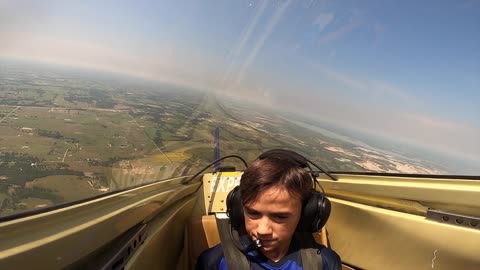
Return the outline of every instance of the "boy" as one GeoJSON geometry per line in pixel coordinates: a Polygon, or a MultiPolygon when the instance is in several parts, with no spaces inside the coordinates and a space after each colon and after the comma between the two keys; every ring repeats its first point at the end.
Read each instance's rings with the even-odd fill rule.
{"type": "MultiPolygon", "coordinates": [[[[267,152],[261,155],[242,175],[239,188],[244,218],[244,229],[252,241],[259,240],[261,244],[260,248],[245,255],[250,265],[250,269],[274,269],[278,270],[303,269],[299,245],[294,239],[294,235],[302,214],[302,210],[314,190],[310,174],[299,164],[291,160],[292,156],[305,159],[300,155],[290,150],[281,150],[270,156],[267,152]],[[282,159],[282,153],[286,153],[286,157],[282,159]]],[[[227,269],[227,263],[220,244],[200,254],[196,269],[227,269]]],[[[321,256],[323,269],[341,270],[341,259],[333,250],[318,244],[318,256],[321,256]]]]}

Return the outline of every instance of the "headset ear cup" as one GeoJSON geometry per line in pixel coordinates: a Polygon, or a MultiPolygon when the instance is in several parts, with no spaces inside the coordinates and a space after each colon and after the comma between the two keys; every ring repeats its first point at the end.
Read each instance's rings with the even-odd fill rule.
{"type": "Polygon", "coordinates": [[[243,225],[244,225],[244,219],[243,208],[241,200],[241,196],[239,188],[239,186],[237,186],[232,190],[231,190],[227,196],[227,216],[229,216],[232,227],[237,230],[243,225]]]}
{"type": "Polygon", "coordinates": [[[303,208],[301,218],[296,230],[300,232],[308,232],[312,233],[320,231],[321,229],[326,223],[330,215],[331,207],[330,200],[321,193],[317,192],[313,192],[303,208]]]}
{"type": "Polygon", "coordinates": [[[316,221],[315,219],[314,228],[315,232],[319,231],[324,227],[328,220],[331,212],[331,203],[329,199],[327,197],[320,193],[318,193],[321,198],[319,206],[320,212],[316,221]]]}

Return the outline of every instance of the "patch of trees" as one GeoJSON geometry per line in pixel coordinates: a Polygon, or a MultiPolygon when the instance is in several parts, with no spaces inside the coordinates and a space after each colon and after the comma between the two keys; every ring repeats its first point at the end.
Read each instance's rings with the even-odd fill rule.
{"type": "Polygon", "coordinates": [[[63,139],[64,137],[57,131],[52,131],[48,130],[38,129],[37,132],[38,135],[41,136],[53,138],[58,139],[63,139]]]}
{"type": "Polygon", "coordinates": [[[41,164],[41,160],[35,157],[29,155],[9,152],[4,153],[0,153],[0,169],[1,175],[8,177],[8,179],[0,181],[0,186],[12,184],[23,186],[25,182],[39,178],[52,175],[71,175],[84,176],[83,172],[69,169],[66,164],[53,166],[55,165],[46,166],[38,165],[41,164]]]}
{"type": "Polygon", "coordinates": [[[98,101],[97,101],[95,105],[98,108],[110,109],[114,107],[117,104],[111,100],[107,99],[103,99],[98,101]]]}
{"type": "Polygon", "coordinates": [[[73,95],[67,95],[69,96],[64,96],[64,100],[73,103],[81,102],[88,103],[92,103],[94,102],[94,98],[89,96],[73,95]]]}
{"type": "Polygon", "coordinates": [[[89,89],[88,91],[89,95],[90,95],[98,99],[99,98],[103,98],[107,97],[106,91],[104,90],[93,89],[89,89]]]}
{"type": "Polygon", "coordinates": [[[160,108],[154,108],[146,106],[139,105],[135,105],[136,112],[130,111],[129,114],[133,117],[142,117],[147,116],[152,119],[152,121],[157,123],[162,122],[163,122],[163,118],[165,117],[165,110],[160,108]]]}
{"type": "Polygon", "coordinates": [[[22,105],[22,103],[20,103],[20,100],[11,99],[9,100],[2,100],[0,104],[5,105],[12,105],[10,106],[22,105]]]}
{"type": "Polygon", "coordinates": [[[106,176],[102,173],[95,173],[93,178],[99,183],[97,184],[104,186],[104,187],[108,187],[110,183],[109,182],[109,181],[106,176]]]}
{"type": "Polygon", "coordinates": [[[79,140],[74,138],[71,138],[67,137],[66,139],[65,137],[65,142],[72,144],[75,143],[79,143],[79,140]]]}
{"type": "Polygon", "coordinates": [[[5,198],[2,202],[0,206],[0,214],[2,214],[3,216],[2,210],[11,209],[15,209],[15,204],[12,199],[7,197],[8,198],[5,198]]]}
{"type": "Polygon", "coordinates": [[[52,192],[54,191],[52,190],[40,187],[32,187],[30,188],[22,188],[16,189],[15,196],[17,198],[20,200],[22,199],[33,198],[31,197],[36,198],[48,200],[52,201],[55,204],[59,204],[63,202],[64,202],[64,198],[52,192]]]}
{"type": "Polygon", "coordinates": [[[79,143],[79,140],[75,138],[65,137],[59,132],[57,131],[52,131],[48,130],[38,129],[37,132],[38,135],[41,136],[57,139],[64,139],[65,142],[73,144],[74,143],[79,143]]]}
{"type": "Polygon", "coordinates": [[[154,143],[158,146],[163,144],[162,131],[159,129],[157,129],[155,133],[155,138],[153,139],[154,143]]]}

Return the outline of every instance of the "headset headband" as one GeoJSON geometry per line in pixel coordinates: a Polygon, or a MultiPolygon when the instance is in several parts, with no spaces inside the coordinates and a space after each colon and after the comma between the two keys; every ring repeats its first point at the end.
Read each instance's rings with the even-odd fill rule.
{"type": "MultiPolygon", "coordinates": [[[[274,159],[286,161],[292,164],[300,167],[305,169],[308,168],[313,179],[313,186],[315,190],[317,183],[317,178],[318,174],[313,172],[309,164],[309,161],[303,156],[291,150],[283,149],[273,149],[264,152],[256,159],[259,160],[266,158],[274,158],[274,159]]],[[[325,193],[322,187],[320,186],[323,193],[325,193]]]]}
{"type": "Polygon", "coordinates": [[[308,162],[303,156],[293,151],[284,149],[274,149],[263,152],[262,155],[261,153],[257,159],[272,158],[280,160],[284,160],[302,168],[306,168],[309,167],[308,162]]]}

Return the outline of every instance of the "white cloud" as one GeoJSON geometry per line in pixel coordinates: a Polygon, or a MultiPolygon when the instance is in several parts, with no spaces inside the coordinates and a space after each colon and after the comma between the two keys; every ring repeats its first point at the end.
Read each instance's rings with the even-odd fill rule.
{"type": "Polygon", "coordinates": [[[322,13],[314,20],[313,25],[319,26],[318,27],[319,32],[322,32],[333,20],[335,16],[333,13],[322,13]]]}
{"type": "Polygon", "coordinates": [[[242,81],[246,71],[254,60],[266,41],[270,36],[278,23],[283,16],[284,12],[286,11],[292,0],[287,0],[280,5],[275,11],[275,12],[270,19],[263,34],[258,38],[253,48],[250,52],[240,69],[239,74],[236,79],[235,85],[237,85],[242,81]]]}
{"type": "Polygon", "coordinates": [[[236,42],[236,46],[234,47],[233,51],[229,57],[229,61],[226,70],[222,73],[222,77],[220,81],[223,86],[226,82],[226,81],[230,79],[232,71],[236,63],[239,59],[240,54],[244,51],[246,43],[248,42],[253,32],[257,27],[258,22],[261,17],[263,17],[264,12],[266,7],[267,7],[268,3],[267,1],[261,1],[260,7],[256,8],[254,17],[249,22],[244,28],[241,33],[238,42],[236,42]]]}
{"type": "Polygon", "coordinates": [[[414,102],[415,99],[405,91],[391,83],[376,79],[370,79],[356,78],[352,76],[332,69],[326,66],[316,63],[310,63],[314,69],[332,80],[337,86],[344,86],[339,89],[344,89],[347,91],[361,92],[361,96],[368,96],[372,98],[379,98],[391,100],[394,99],[403,102],[414,102]]]}
{"type": "Polygon", "coordinates": [[[319,77],[321,82],[316,85],[293,85],[283,82],[285,88],[291,88],[289,90],[277,87],[272,95],[276,103],[275,107],[297,112],[327,122],[352,128],[373,135],[392,139],[396,141],[415,145],[439,151],[460,159],[468,159],[480,163],[480,129],[467,123],[462,123],[425,112],[421,101],[404,89],[390,82],[372,78],[362,78],[343,73],[326,66],[315,63],[310,65],[319,77]],[[280,95],[280,90],[293,95],[280,95]]]}
{"type": "MultiPolygon", "coordinates": [[[[361,25],[362,21],[362,16],[363,16],[361,12],[353,12],[353,15],[340,26],[337,28],[325,33],[321,35],[320,34],[319,41],[318,39],[319,44],[326,44],[336,40],[344,36],[352,31],[361,25]]],[[[325,17],[323,20],[325,23],[329,17],[325,17]]]]}
{"type": "Polygon", "coordinates": [[[0,57],[14,58],[31,61],[36,61],[95,69],[121,73],[198,88],[208,88],[211,82],[209,81],[215,73],[215,67],[220,66],[219,59],[188,49],[182,48],[173,44],[169,46],[158,47],[153,51],[138,51],[134,54],[117,48],[112,44],[106,44],[76,39],[71,39],[36,33],[2,33],[2,36],[10,36],[9,43],[0,43],[0,57]]]}
{"type": "Polygon", "coordinates": [[[480,128],[471,125],[420,112],[414,109],[391,108],[382,102],[374,103],[368,103],[362,99],[356,99],[342,100],[330,91],[326,94],[319,94],[315,96],[309,95],[308,99],[295,96],[277,103],[277,107],[284,107],[308,117],[321,121],[350,128],[377,137],[383,137],[394,141],[437,151],[459,160],[468,160],[480,165],[480,128]]]}
{"type": "Polygon", "coordinates": [[[376,92],[377,96],[378,95],[384,96],[382,97],[388,96],[392,99],[396,99],[397,101],[406,102],[415,102],[415,98],[409,94],[407,92],[392,84],[387,82],[375,79],[371,79],[367,80],[367,85],[368,89],[371,89],[376,92]]]}
{"type": "Polygon", "coordinates": [[[475,127],[467,124],[433,116],[416,112],[405,112],[399,114],[398,121],[398,127],[395,131],[410,141],[418,144],[425,145],[437,150],[456,156],[480,162],[480,143],[478,139],[480,136],[480,128],[475,127]]]}

